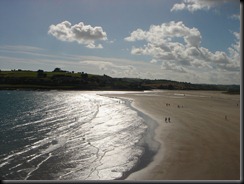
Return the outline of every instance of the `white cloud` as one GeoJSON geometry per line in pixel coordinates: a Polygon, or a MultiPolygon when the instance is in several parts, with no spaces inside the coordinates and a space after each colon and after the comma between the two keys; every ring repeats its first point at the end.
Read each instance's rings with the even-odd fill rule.
{"type": "Polygon", "coordinates": [[[152,63],[157,63],[158,61],[154,59],[153,59],[149,62],[152,63]]]}
{"type": "Polygon", "coordinates": [[[191,12],[194,12],[200,10],[207,10],[220,6],[225,3],[231,2],[235,2],[237,3],[240,1],[236,0],[184,0],[180,3],[178,3],[174,4],[171,10],[172,11],[187,10],[191,12]]]}
{"type": "Polygon", "coordinates": [[[0,46],[0,50],[4,50],[6,51],[10,50],[18,52],[30,52],[43,51],[44,49],[37,47],[30,46],[24,45],[3,45],[5,46],[0,46]]]}
{"type": "MultiPolygon", "coordinates": [[[[11,53],[11,55],[17,54],[21,54],[23,56],[33,57],[48,58],[64,58],[64,56],[64,55],[47,54],[45,49],[37,47],[30,46],[24,45],[3,45],[5,46],[0,46],[0,52],[4,54],[11,53]]],[[[71,58],[70,56],[66,56],[65,58],[68,60],[72,59],[71,58]]],[[[72,57],[73,59],[73,56],[72,57]]]]}
{"type": "Polygon", "coordinates": [[[102,58],[99,59],[101,60],[84,60],[80,61],[80,64],[90,66],[97,68],[101,71],[105,73],[110,74],[117,77],[119,76],[128,77],[133,77],[138,76],[140,72],[139,73],[137,69],[135,66],[131,65],[133,62],[129,62],[132,63],[130,64],[123,63],[125,64],[118,64],[116,60],[116,59],[113,61],[107,61],[102,58]]]}
{"type": "Polygon", "coordinates": [[[234,14],[230,16],[230,18],[236,20],[240,21],[240,14],[234,14]]]}
{"type": "Polygon", "coordinates": [[[172,11],[182,10],[186,8],[184,7],[187,6],[183,3],[178,3],[180,4],[174,4],[174,5],[171,10],[172,11]]]}
{"type": "Polygon", "coordinates": [[[126,41],[131,41],[142,40],[146,38],[147,36],[143,30],[141,29],[137,29],[136,31],[132,32],[130,37],[125,38],[126,41]]]}
{"type": "Polygon", "coordinates": [[[96,45],[94,43],[90,43],[85,47],[93,49],[96,48],[100,49],[104,47],[100,44],[96,45]]]}
{"type": "Polygon", "coordinates": [[[189,28],[184,25],[183,22],[176,22],[172,21],[161,25],[154,25],[150,26],[149,30],[145,31],[138,29],[132,32],[130,36],[125,38],[126,41],[144,40],[148,43],[141,47],[132,47],[131,53],[137,55],[148,55],[154,57],[152,58],[159,61],[162,60],[177,60],[186,63],[184,60],[187,59],[188,55],[185,51],[191,48],[190,54],[194,54],[192,49],[195,49],[195,53],[199,55],[199,51],[195,48],[198,48],[201,42],[201,35],[197,28],[189,28]],[[171,40],[182,38],[183,43],[177,42],[171,40]]]}
{"type": "Polygon", "coordinates": [[[219,72],[240,72],[240,34],[236,32],[232,32],[236,40],[228,49],[228,52],[218,51],[212,52],[208,49],[201,46],[201,41],[202,37],[200,31],[196,28],[190,28],[184,25],[183,22],[176,22],[172,21],[172,22],[161,24],[163,25],[151,25],[148,31],[138,29],[132,32],[125,40],[130,42],[134,42],[138,40],[143,41],[144,45],[140,47],[133,46],[131,50],[131,54],[136,55],[146,55],[152,57],[150,63],[162,62],[161,69],[175,72],[183,74],[189,73],[198,75],[205,72],[215,70],[219,72]]]}
{"type": "Polygon", "coordinates": [[[178,73],[180,72],[181,73],[187,73],[185,68],[181,66],[177,65],[176,64],[171,62],[165,61],[166,62],[162,62],[161,69],[166,70],[174,71],[178,73]]]}
{"type": "Polygon", "coordinates": [[[55,25],[51,25],[49,28],[48,34],[49,34],[53,36],[62,41],[74,42],[75,41],[79,43],[80,44],[84,44],[88,48],[103,48],[101,44],[96,45],[94,41],[101,40],[107,40],[107,36],[106,32],[103,31],[102,27],[96,26],[97,27],[93,27],[90,25],[86,25],[82,22],[79,23],[72,26],[72,25],[69,21],[65,21],[55,25]]]}
{"type": "Polygon", "coordinates": [[[101,60],[82,60],[84,61],[80,61],[80,63],[90,65],[96,66],[97,67],[101,70],[107,70],[113,68],[115,68],[125,70],[135,70],[135,67],[131,65],[120,65],[116,64],[113,62],[101,60]]]}
{"type": "Polygon", "coordinates": [[[198,46],[200,43],[201,39],[201,35],[199,31],[195,28],[189,28],[184,25],[183,22],[176,22],[172,21],[168,23],[164,23],[161,25],[151,25],[149,31],[144,31],[140,29],[136,29],[138,30],[132,32],[130,36],[125,38],[126,41],[128,41],[145,40],[149,42],[159,46],[163,49],[169,49],[166,43],[172,39],[172,38],[183,37],[185,42],[189,45],[194,46],[198,46]]]}
{"type": "Polygon", "coordinates": [[[240,66],[240,33],[234,32],[233,31],[233,35],[234,35],[236,39],[235,41],[228,49],[231,60],[231,62],[225,67],[233,69],[238,70],[240,66]]]}

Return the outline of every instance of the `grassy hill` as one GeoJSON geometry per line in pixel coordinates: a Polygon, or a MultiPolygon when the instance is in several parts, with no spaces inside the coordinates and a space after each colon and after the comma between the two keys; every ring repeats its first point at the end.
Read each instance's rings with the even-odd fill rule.
{"type": "Polygon", "coordinates": [[[193,84],[185,82],[180,82],[168,80],[155,80],[132,78],[113,78],[109,76],[105,75],[95,75],[89,74],[82,72],[77,73],[73,72],[64,71],[57,67],[54,71],[46,71],[40,70],[36,71],[22,70],[0,71],[0,89],[44,89],[48,90],[51,89],[74,90],[143,90],[158,89],[181,90],[216,90],[225,91],[232,94],[240,94],[240,85],[221,85],[199,84],[193,84]]]}

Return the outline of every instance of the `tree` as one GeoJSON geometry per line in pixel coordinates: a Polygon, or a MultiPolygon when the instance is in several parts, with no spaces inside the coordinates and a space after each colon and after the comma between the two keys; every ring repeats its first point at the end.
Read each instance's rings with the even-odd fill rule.
{"type": "Polygon", "coordinates": [[[37,72],[37,76],[38,78],[45,77],[46,77],[46,75],[43,70],[40,70],[40,68],[37,72]]]}
{"type": "Polygon", "coordinates": [[[83,72],[81,74],[82,79],[86,79],[84,80],[88,79],[88,74],[83,72]]]}
{"type": "Polygon", "coordinates": [[[169,84],[168,87],[169,90],[173,90],[174,88],[175,87],[171,84],[169,84]]]}
{"type": "Polygon", "coordinates": [[[61,68],[56,68],[52,71],[55,72],[61,72],[62,71],[61,68]]]}

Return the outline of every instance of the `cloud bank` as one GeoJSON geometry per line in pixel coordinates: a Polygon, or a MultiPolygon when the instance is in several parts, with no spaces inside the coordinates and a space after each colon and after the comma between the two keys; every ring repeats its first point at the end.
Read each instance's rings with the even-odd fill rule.
{"type": "Polygon", "coordinates": [[[152,57],[151,63],[162,62],[161,69],[169,71],[175,71],[178,73],[185,73],[198,75],[200,73],[208,72],[212,71],[225,73],[232,72],[240,73],[240,33],[234,32],[232,33],[235,38],[235,42],[228,48],[228,53],[221,51],[212,52],[206,48],[201,47],[201,41],[202,37],[200,31],[196,28],[190,28],[184,25],[183,22],[176,22],[172,21],[161,25],[151,25],[148,31],[145,31],[141,29],[137,29],[124,39],[129,42],[143,41],[145,44],[141,47],[137,47],[133,46],[131,50],[131,54],[136,55],[146,55],[152,57]]]}
{"type": "Polygon", "coordinates": [[[69,21],[65,21],[56,25],[52,25],[49,27],[48,34],[49,34],[57,38],[58,40],[72,42],[77,42],[84,45],[88,48],[102,48],[104,47],[100,44],[96,44],[95,42],[99,40],[107,40],[107,36],[106,32],[103,31],[102,27],[97,26],[93,27],[90,25],[86,25],[82,22],[79,23],[72,26],[72,25],[69,21]]]}

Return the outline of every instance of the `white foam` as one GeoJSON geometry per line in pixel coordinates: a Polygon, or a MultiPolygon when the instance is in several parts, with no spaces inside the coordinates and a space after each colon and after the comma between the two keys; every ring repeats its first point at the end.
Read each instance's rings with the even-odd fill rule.
{"type": "Polygon", "coordinates": [[[48,157],[39,163],[36,168],[29,172],[25,178],[26,181],[29,177],[30,177],[32,173],[38,169],[39,169],[40,166],[52,156],[52,155],[53,154],[49,153],[48,157]]]}

